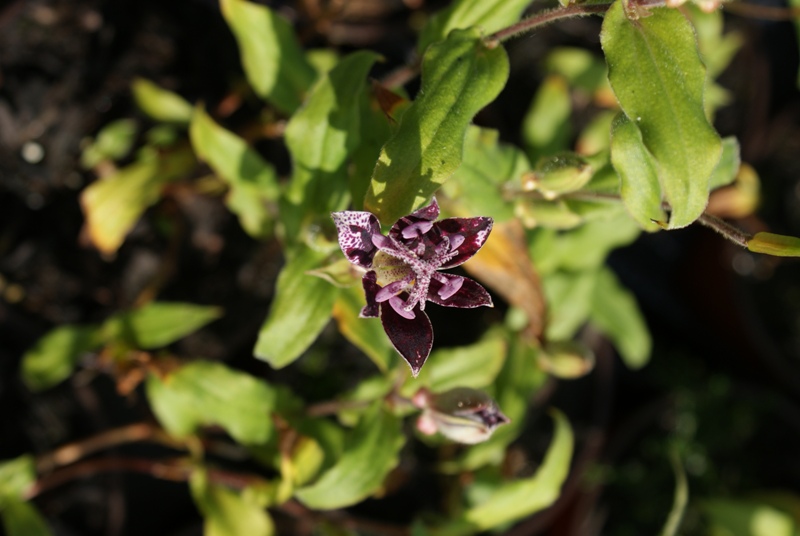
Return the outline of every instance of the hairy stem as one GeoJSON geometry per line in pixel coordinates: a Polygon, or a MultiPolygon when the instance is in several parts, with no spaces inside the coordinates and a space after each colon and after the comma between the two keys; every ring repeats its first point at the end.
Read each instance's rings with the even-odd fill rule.
{"type": "Polygon", "coordinates": [[[499,43],[526,32],[528,32],[542,26],[561,19],[577,17],[601,13],[605,12],[610,6],[610,2],[606,4],[576,4],[561,8],[557,8],[533,15],[520,21],[493,34],[486,41],[490,43],[499,43]]]}
{"type": "Polygon", "coordinates": [[[730,241],[744,248],[747,248],[747,243],[752,237],[739,229],[716,217],[704,212],[698,219],[698,223],[712,229],[730,241]]]}

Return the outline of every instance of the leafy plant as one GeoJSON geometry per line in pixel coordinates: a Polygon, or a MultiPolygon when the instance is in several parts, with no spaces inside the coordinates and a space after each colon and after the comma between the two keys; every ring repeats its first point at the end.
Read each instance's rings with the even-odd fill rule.
{"type": "MultiPolygon", "coordinates": [[[[331,58],[324,69],[281,13],[247,0],[220,0],[221,13],[237,41],[245,79],[263,111],[247,131],[215,111],[214,103],[194,103],[143,78],[133,82],[132,96],[152,127],[137,139],[138,123],[128,118],[107,125],[84,150],[81,164],[98,175],[80,194],[88,239],[106,259],[113,259],[148,210],[186,193],[222,202],[252,240],[270,243],[282,262],[271,303],[251,353],[273,370],[296,368],[320,355],[329,356],[326,367],[338,367],[343,337],[378,369],[355,375],[328,400],[314,390],[325,371],[293,384],[179,352],[174,343],[224,315],[220,308],[154,300],[154,296],[99,323],[56,326],[22,357],[22,380],[34,392],[52,388],[81,368],[111,374],[122,397],[141,392],[155,419],[136,428],[127,427],[99,442],[103,447],[146,439],[180,451],[179,459],[147,460],[135,469],[185,482],[210,535],[275,535],[274,512],[323,512],[351,507],[375,496],[389,502],[400,483],[393,475],[414,456],[411,443],[437,450],[436,472],[460,476],[441,509],[406,512],[413,534],[469,534],[503,529],[554,504],[577,468],[573,462],[575,435],[564,413],[553,409],[554,435],[535,472],[507,471],[512,445],[531,430],[528,420],[541,403],[532,401],[553,378],[574,379],[590,373],[601,341],[609,341],[630,370],[646,366],[653,344],[635,297],[604,262],[611,251],[631,243],[642,233],[673,232],[694,224],[706,225],[750,252],[800,257],[800,239],[767,232],[748,234],[723,221],[708,202],[720,191],[746,196],[740,186],[755,175],[741,161],[738,142],[717,133],[712,120],[725,95],[714,79],[726,66],[739,42],[723,33],[718,4],[626,0],[573,2],[520,19],[529,2],[459,0],[429,17],[420,30],[416,58],[397,75],[369,82],[381,57],[366,49],[331,58]],[[520,148],[500,139],[496,131],[475,125],[476,116],[502,94],[510,72],[505,42],[550,22],[593,14],[604,17],[599,35],[605,63],[584,49],[560,48],[549,51],[547,71],[523,120],[520,148]],[[463,337],[460,347],[439,347],[424,309],[427,300],[451,308],[499,307],[480,314],[482,332],[463,337]],[[262,155],[256,142],[266,132],[281,140],[292,162],[288,173],[262,155]],[[236,448],[255,468],[246,472],[214,457],[218,440],[236,448]],[[579,131],[570,123],[577,94],[596,103],[595,111],[579,131]],[[409,100],[402,84],[419,76],[419,89],[409,100]],[[462,266],[472,278],[437,271],[462,266]],[[415,416],[417,435],[405,422],[415,416]],[[472,446],[453,448],[453,439],[472,446]]],[[[9,536],[52,533],[30,502],[74,458],[23,456],[0,465],[0,510],[9,536]]],[[[742,509],[731,502],[712,500],[702,505],[715,526],[729,526],[735,516],[769,516],[775,526],[796,527],[788,515],[754,502],[742,509]]],[[[679,490],[664,533],[675,534],[688,499],[680,463],[675,462],[679,490]]],[[[446,310],[454,324],[462,311],[446,310]]]]}

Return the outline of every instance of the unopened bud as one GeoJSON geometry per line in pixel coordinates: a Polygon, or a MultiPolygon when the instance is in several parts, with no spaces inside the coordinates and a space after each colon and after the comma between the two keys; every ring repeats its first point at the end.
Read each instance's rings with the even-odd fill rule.
{"type": "Polygon", "coordinates": [[[417,427],[421,432],[429,435],[437,432],[454,441],[467,444],[475,444],[488,440],[497,427],[510,421],[500,410],[494,400],[485,393],[476,389],[461,387],[438,394],[424,393],[424,396],[415,397],[415,402],[424,403],[424,410],[417,423],[417,427]]]}

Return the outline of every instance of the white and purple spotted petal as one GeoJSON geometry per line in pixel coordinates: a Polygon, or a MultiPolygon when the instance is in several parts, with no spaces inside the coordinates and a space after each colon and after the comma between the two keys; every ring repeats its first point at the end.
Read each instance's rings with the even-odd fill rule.
{"type": "Polygon", "coordinates": [[[339,246],[350,262],[365,268],[370,268],[374,254],[377,248],[374,242],[374,236],[380,236],[380,224],[377,218],[369,212],[359,211],[343,211],[341,212],[333,212],[331,216],[337,228],[339,246]]]}
{"type": "Polygon", "coordinates": [[[362,309],[359,316],[362,318],[377,318],[379,315],[379,305],[376,300],[377,293],[382,289],[377,283],[377,274],[373,271],[369,271],[363,276],[362,281],[366,299],[366,304],[362,309]]]}
{"type": "Polygon", "coordinates": [[[493,224],[493,219],[489,217],[476,217],[472,218],[448,218],[434,223],[434,228],[438,229],[442,235],[450,239],[451,248],[458,253],[447,261],[440,269],[447,269],[461,265],[477,253],[486,241],[491,231],[493,224]]]}

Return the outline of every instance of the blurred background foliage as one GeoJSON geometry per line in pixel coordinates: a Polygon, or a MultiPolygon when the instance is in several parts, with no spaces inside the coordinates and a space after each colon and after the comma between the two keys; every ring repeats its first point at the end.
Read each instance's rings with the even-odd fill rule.
{"type": "MultiPolygon", "coordinates": [[[[376,157],[394,125],[383,114],[361,108],[365,134],[357,147],[340,142],[341,162],[321,161],[310,145],[330,93],[349,80],[353,107],[364,106],[366,77],[389,81],[427,45],[445,34],[444,1],[268,2],[275,39],[292,41],[277,87],[261,67],[278,46],[247,38],[266,12],[240,1],[15,0],[0,8],[0,334],[0,460],[0,502],[7,534],[348,534],[459,534],[484,529],[511,534],[675,534],[667,515],[684,513],[679,534],[790,536],[800,533],[800,280],[797,262],[749,253],[696,225],[680,231],[644,233],[619,206],[596,201],[619,186],[606,151],[616,107],[600,48],[600,17],[562,21],[507,43],[510,76],[498,98],[478,114],[467,134],[463,163],[438,195],[447,215],[492,215],[497,223],[489,244],[465,269],[494,291],[494,310],[428,310],[436,329],[436,349],[415,383],[376,324],[356,318],[363,299],[357,287],[340,289],[325,280],[345,281],[352,275],[327,259],[335,239],[327,214],[366,193],[376,157]],[[461,385],[489,390],[512,420],[487,443],[467,448],[414,434],[402,405],[392,414],[375,402],[391,392],[410,398],[421,385],[437,393],[461,385]],[[344,178],[345,189],[321,190],[299,162],[344,178]],[[547,325],[536,326],[539,277],[548,309],[547,325]],[[87,457],[81,462],[60,447],[75,442],[87,457]],[[525,342],[544,328],[542,349],[525,342]],[[305,91],[320,108],[300,107],[305,91]],[[110,447],[95,455],[89,437],[110,447]],[[564,195],[580,191],[598,195],[584,199],[564,195]],[[326,280],[304,275],[321,269],[326,280]]],[[[730,5],[730,13],[707,14],[687,5],[708,71],[704,109],[723,138],[723,163],[708,211],[736,222],[744,231],[800,235],[800,101],[797,90],[798,46],[791,21],[764,21],[730,5]]],[[[420,79],[411,77],[386,110],[399,118],[420,89],[420,79]]],[[[528,2],[507,2],[513,20],[528,2]]]]}

